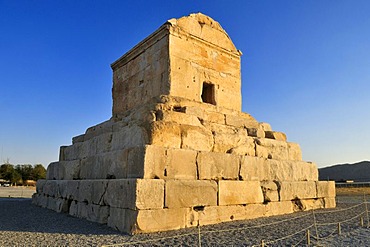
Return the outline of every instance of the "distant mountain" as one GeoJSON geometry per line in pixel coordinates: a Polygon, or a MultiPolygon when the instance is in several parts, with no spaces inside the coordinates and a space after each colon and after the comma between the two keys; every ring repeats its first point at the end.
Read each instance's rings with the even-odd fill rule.
{"type": "Polygon", "coordinates": [[[358,163],[350,164],[341,164],[328,167],[322,168],[319,169],[319,179],[322,180],[333,180],[338,181],[353,180],[356,182],[370,182],[370,161],[363,161],[358,163]]]}

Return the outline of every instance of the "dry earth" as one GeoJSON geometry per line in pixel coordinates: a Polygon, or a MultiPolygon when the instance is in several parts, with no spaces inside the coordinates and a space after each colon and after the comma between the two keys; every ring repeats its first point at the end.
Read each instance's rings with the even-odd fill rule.
{"type": "MultiPolygon", "coordinates": [[[[311,226],[311,244],[318,246],[370,246],[370,228],[360,227],[358,214],[365,212],[365,204],[361,204],[365,190],[361,191],[355,191],[347,190],[345,195],[341,195],[344,191],[338,190],[338,199],[339,203],[337,209],[316,210],[314,214],[310,211],[289,215],[226,223],[210,226],[201,227],[201,246],[251,246],[260,244],[262,239],[266,241],[266,246],[306,246],[306,231],[300,231],[311,225],[315,216],[320,241],[315,240],[316,233],[315,228],[311,226]],[[336,222],[341,222],[341,236],[338,235],[336,222]],[[281,241],[275,240],[292,234],[296,234],[291,237],[286,238],[281,241]],[[349,210],[337,211],[345,208],[350,208],[349,210]],[[333,221],[333,225],[324,225],[333,221]],[[355,219],[344,222],[353,217],[355,219]],[[277,241],[272,243],[268,241],[277,241]]],[[[61,214],[32,205],[30,199],[0,198],[0,246],[134,246],[199,246],[198,232],[197,228],[150,234],[143,234],[132,236],[118,232],[105,226],[72,217],[66,214],[61,214]],[[124,244],[129,242],[140,242],[136,244],[124,244]]],[[[362,214],[365,226],[367,223],[366,214],[362,214]]],[[[370,195],[366,198],[370,202],[370,195]]]]}
{"type": "Polygon", "coordinates": [[[359,187],[355,188],[336,188],[336,193],[338,196],[345,195],[364,195],[370,196],[370,187],[359,187]]]}

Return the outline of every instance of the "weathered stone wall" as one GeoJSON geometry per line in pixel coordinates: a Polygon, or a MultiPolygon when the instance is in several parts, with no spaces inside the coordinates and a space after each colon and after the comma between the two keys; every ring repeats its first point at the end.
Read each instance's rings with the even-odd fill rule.
{"type": "Polygon", "coordinates": [[[214,224],[222,222],[229,221],[292,213],[297,211],[321,208],[335,207],[335,190],[334,182],[310,181],[279,182],[274,181],[206,180],[179,179],[96,179],[92,180],[39,180],[36,193],[33,198],[33,203],[43,207],[93,221],[108,225],[121,231],[133,233],[171,230],[200,225],[214,224]]]}
{"type": "Polygon", "coordinates": [[[113,102],[113,117],[119,116],[123,114],[127,111],[135,107],[146,103],[154,97],[161,95],[168,95],[170,90],[169,77],[169,39],[167,26],[164,26],[158,30],[140,43],[114,63],[112,64],[113,74],[113,88],[112,92],[113,102]]]}
{"type": "Polygon", "coordinates": [[[171,84],[170,95],[182,97],[192,100],[202,102],[202,95],[204,83],[213,85],[214,89],[213,104],[238,111],[241,111],[241,91],[240,68],[240,57],[241,53],[237,50],[225,32],[218,23],[208,17],[205,16],[197,18],[189,18],[185,17],[178,20],[173,19],[169,21],[171,24],[169,41],[171,46],[170,53],[170,61],[171,65],[170,78],[171,84]]]}
{"type": "Polygon", "coordinates": [[[113,64],[113,117],[107,121],[87,129],[85,133],[72,139],[72,146],[61,146],[59,161],[49,164],[46,180],[39,180],[33,201],[36,205],[108,225],[118,230],[131,233],[161,231],[245,219],[282,214],[311,209],[335,207],[335,186],[333,182],[318,182],[318,170],[314,163],[303,161],[299,144],[288,142],[284,133],[273,130],[269,124],[256,121],[250,114],[240,112],[241,103],[240,90],[240,54],[219,24],[201,13],[175,20],[171,20],[143,41],[113,64]]]}
{"type": "Polygon", "coordinates": [[[200,102],[204,102],[202,95],[205,85],[211,85],[208,92],[213,102],[207,102],[237,111],[241,111],[240,53],[235,47],[226,33],[219,24],[208,17],[203,15],[190,15],[191,18],[187,17],[170,20],[164,25],[115,62],[112,64],[113,74],[113,117],[120,116],[135,107],[146,103],[154,97],[162,95],[172,95],[200,102]]]}

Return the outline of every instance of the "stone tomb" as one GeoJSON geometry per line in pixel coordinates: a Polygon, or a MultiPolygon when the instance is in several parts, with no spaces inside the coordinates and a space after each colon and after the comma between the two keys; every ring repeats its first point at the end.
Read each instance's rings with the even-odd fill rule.
{"type": "Polygon", "coordinates": [[[72,139],[72,146],[61,146],[59,161],[52,163],[48,166],[46,180],[38,180],[37,192],[33,197],[33,204],[103,224],[127,233],[151,232],[177,229],[237,220],[291,213],[304,210],[335,207],[335,183],[318,181],[318,170],[314,163],[302,161],[300,145],[286,141],[286,134],[272,130],[269,124],[256,121],[251,115],[241,112],[240,53],[220,25],[209,17],[199,13],[177,19],[171,19],[111,65],[113,70],[113,106],[112,119],[87,129],[85,133],[72,139]]]}

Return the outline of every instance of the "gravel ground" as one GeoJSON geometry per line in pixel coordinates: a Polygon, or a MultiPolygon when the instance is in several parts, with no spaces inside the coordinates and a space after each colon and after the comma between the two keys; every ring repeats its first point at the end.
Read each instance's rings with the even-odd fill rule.
{"type": "MultiPolygon", "coordinates": [[[[226,223],[210,226],[201,227],[201,246],[249,246],[261,244],[262,238],[267,246],[306,246],[306,231],[301,229],[309,228],[311,233],[311,244],[317,246],[370,246],[370,228],[360,227],[360,218],[355,216],[365,211],[365,204],[360,205],[356,203],[361,202],[361,198],[345,197],[338,197],[338,208],[331,210],[322,210],[302,212],[289,215],[226,223]],[[315,227],[310,227],[316,218],[319,241],[316,241],[315,227]],[[338,224],[324,225],[329,222],[341,222],[341,235],[338,235],[338,224]],[[296,235],[277,241],[276,240],[292,234],[296,235]],[[348,210],[338,211],[338,210],[352,207],[348,210]],[[347,221],[350,217],[355,219],[347,221]]],[[[197,228],[151,234],[141,234],[132,236],[118,232],[106,226],[58,213],[32,205],[30,199],[0,199],[0,246],[113,246],[197,246],[199,242],[197,228]],[[137,244],[122,244],[128,242],[142,242],[137,244]],[[162,239],[144,243],[146,240],[162,239]]],[[[365,226],[367,222],[366,214],[363,214],[365,226]]]]}

